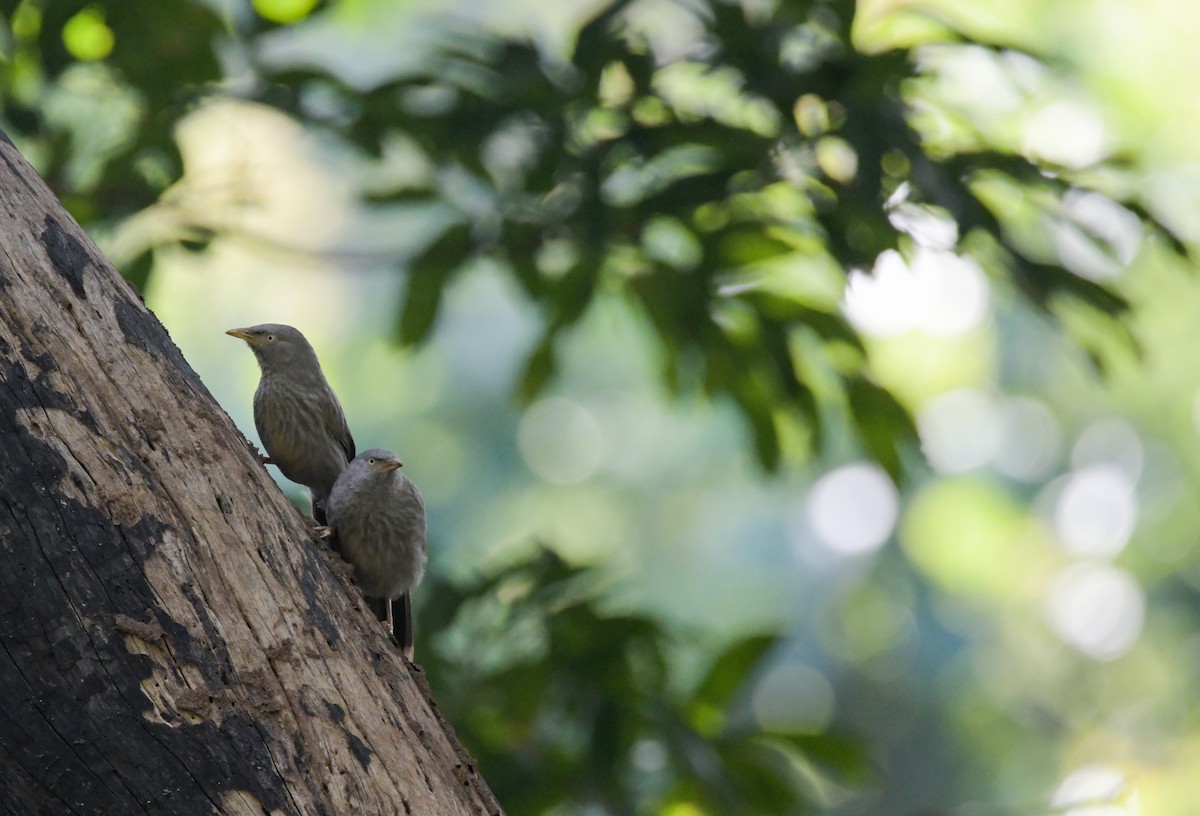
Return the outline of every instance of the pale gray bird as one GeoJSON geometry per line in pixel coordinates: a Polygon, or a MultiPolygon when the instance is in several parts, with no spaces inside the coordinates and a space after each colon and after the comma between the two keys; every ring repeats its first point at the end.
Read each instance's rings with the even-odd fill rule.
{"type": "Polygon", "coordinates": [[[327,382],[311,344],[296,328],[280,324],[263,324],[225,332],[245,341],[256,356],[262,375],[252,401],[255,425],[270,462],[276,464],[285,477],[309,488],[312,495],[314,520],[325,524],[325,503],[335,482],[355,453],[355,445],[339,401],[327,382]]]}
{"type": "Polygon", "coordinates": [[[421,580],[426,562],[426,517],[421,494],[412,481],[398,471],[403,465],[394,452],[382,448],[374,448],[360,454],[351,461],[333,486],[327,505],[329,528],[342,554],[353,566],[355,579],[366,597],[377,601],[376,612],[411,660],[413,632],[410,592],[421,580]],[[393,599],[400,605],[398,634],[392,611],[393,599]]]}

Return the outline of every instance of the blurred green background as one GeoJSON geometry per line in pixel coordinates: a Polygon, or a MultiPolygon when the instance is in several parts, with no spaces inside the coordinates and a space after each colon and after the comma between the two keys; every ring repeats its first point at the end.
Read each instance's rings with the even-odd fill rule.
{"type": "Polygon", "coordinates": [[[864,0],[502,0],[196,0],[3,1],[0,31],[0,125],[147,300],[218,400],[251,438],[255,360],[225,329],[268,320],[295,324],[312,340],[360,445],[397,449],[430,506],[431,573],[417,594],[418,653],[442,707],[510,814],[1190,814],[1200,799],[1199,639],[1198,368],[1192,363],[1200,296],[1190,255],[1200,221],[1200,6],[1181,0],[864,0]]]}

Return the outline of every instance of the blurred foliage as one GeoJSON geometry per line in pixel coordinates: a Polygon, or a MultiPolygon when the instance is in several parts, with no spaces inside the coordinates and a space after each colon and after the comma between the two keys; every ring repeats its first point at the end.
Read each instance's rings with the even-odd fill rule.
{"type": "MultiPolygon", "coordinates": [[[[843,270],[870,266],[886,248],[913,249],[896,216],[901,206],[950,216],[968,245],[986,246],[987,259],[1041,307],[1066,298],[1110,316],[1123,312],[1126,301],[1109,287],[1064,269],[1021,230],[1010,229],[991,191],[999,185],[1034,202],[1050,219],[1069,220],[1063,196],[1106,178],[1095,166],[1076,170],[1040,164],[979,135],[946,143],[920,131],[917,112],[928,118],[928,101],[914,105],[911,90],[925,75],[913,48],[864,53],[851,45],[855,6],[850,0],[796,0],[750,4],[721,0],[689,4],[700,27],[685,53],[663,56],[626,15],[631,0],[610,1],[581,31],[565,60],[544,53],[533,44],[445,21],[430,23],[428,54],[365,87],[328,68],[256,59],[255,43],[279,28],[266,18],[311,26],[310,3],[255,5],[263,17],[237,2],[225,5],[223,18],[202,2],[5,2],[7,64],[2,81],[3,125],[30,153],[79,220],[119,219],[149,205],[180,172],[171,127],[195,100],[220,88],[268,102],[380,159],[399,138],[421,153],[427,169],[423,182],[369,191],[370,202],[449,201],[459,217],[414,258],[396,259],[408,282],[395,333],[404,344],[428,339],[447,285],[480,256],[500,260],[543,315],[543,335],[530,352],[517,392],[529,400],[554,378],[561,332],[577,323],[600,289],[619,291],[640,306],[662,342],[665,382],[675,390],[699,386],[709,395],[733,398],[748,423],[761,464],[774,470],[783,456],[809,454],[843,431],[823,428],[831,404],[866,452],[899,477],[901,453],[916,439],[908,414],[872,375],[858,334],[840,312],[843,270]],[[56,118],[48,101],[84,82],[125,98],[137,125],[89,151],[91,167],[77,168],[81,140],[96,139],[90,118],[56,118]]],[[[1149,221],[1136,197],[1109,183],[1104,191],[1149,221]]],[[[129,278],[142,285],[152,266],[146,254],[126,264],[129,278]]],[[[198,250],[211,235],[198,223],[185,244],[198,250]]],[[[1112,255],[1105,238],[1078,224],[1085,238],[1112,255]]],[[[943,38],[964,39],[947,26],[943,38]]]]}
{"type": "MultiPolygon", "coordinates": [[[[209,97],[233,96],[275,106],[337,146],[351,146],[368,172],[361,205],[370,213],[403,203],[450,209],[442,230],[416,251],[381,255],[406,282],[393,326],[396,340],[413,345],[431,338],[451,284],[483,259],[495,262],[536,307],[541,321],[516,390],[530,400],[554,382],[567,336],[604,296],[633,303],[660,342],[663,382],[677,394],[696,390],[737,404],[767,469],[836,448],[834,460],[866,455],[914,482],[912,405],[947,385],[903,387],[923,339],[909,336],[891,346],[892,388],[881,387],[883,357],[843,315],[846,271],[870,268],[885,249],[912,257],[920,244],[914,222],[952,225],[946,248],[976,257],[1001,300],[1014,292],[1088,344],[1111,344],[1126,319],[1128,289],[1070,267],[1054,240],[1063,233],[1119,267],[1131,260],[1116,240],[1075,205],[1093,193],[1131,216],[1171,254],[1184,248],[1149,216],[1128,157],[1119,152],[1075,167],[1040,158],[938,96],[939,52],[917,46],[857,47],[855,5],[848,0],[678,1],[695,30],[683,49],[638,26],[630,0],[604,3],[562,55],[454,21],[411,18],[421,33],[395,45],[413,52],[374,79],[296,51],[289,60],[266,47],[360,11],[364,3],[303,0],[0,0],[0,124],[81,222],[96,233],[167,203],[184,171],[175,141],[176,125],[209,97]],[[396,172],[397,153],[418,167],[396,172]]],[[[838,587],[814,566],[817,616],[813,662],[839,677],[836,725],[813,734],[767,733],[747,708],[753,682],[791,643],[756,637],[727,645],[692,677],[676,677],[674,652],[693,636],[647,616],[605,608],[592,573],[576,571],[549,553],[461,587],[430,580],[423,588],[419,648],[441,703],[510,813],[864,813],[862,799],[837,807],[841,785],[871,791],[864,754],[891,759],[885,773],[945,799],[998,794],[1015,764],[1029,786],[1049,785],[1051,742],[1069,727],[1086,734],[1118,688],[1147,689],[1144,699],[1183,698],[1194,668],[1135,673],[1143,667],[1062,659],[1063,643],[1026,609],[1069,559],[1056,549],[1027,505],[1060,463],[1051,460],[1045,473],[1020,484],[994,474],[917,491],[901,527],[903,549],[882,558],[856,586],[838,587]],[[976,649],[956,664],[946,655],[970,640],[976,649]],[[985,611],[965,615],[954,603],[965,597],[985,611]],[[868,735],[865,747],[839,730],[868,735]],[[926,757],[930,744],[951,756],[926,757]]],[[[1006,42],[983,42],[926,13],[923,39],[1058,78],[1068,68],[1006,42]]],[[[142,287],[152,274],[154,252],[179,246],[202,253],[220,233],[196,212],[132,252],[122,271],[142,287]]],[[[1195,543],[1163,514],[1155,541],[1170,540],[1172,558],[1133,557],[1131,570],[1169,572],[1195,543]]],[[[1168,586],[1182,612],[1157,619],[1173,647],[1195,626],[1195,588],[1168,586]]],[[[1046,353],[1046,336],[1029,332],[1009,357],[1034,366],[1046,353]]],[[[1146,645],[1141,660],[1168,665],[1187,651],[1146,645]]],[[[1161,409],[1163,387],[1137,389],[1148,413],[1161,409]]],[[[939,338],[945,356],[960,353],[963,340],[939,338]]],[[[1162,275],[1143,286],[1173,291],[1162,275]]],[[[1038,804],[1019,812],[1065,812],[1038,804]]]]}
{"type": "Polygon", "coordinates": [[[828,805],[829,792],[865,773],[864,758],[857,743],[834,734],[767,733],[746,712],[747,668],[756,665],[778,644],[775,637],[753,637],[729,645],[685,691],[668,676],[672,638],[652,617],[605,612],[599,605],[594,574],[570,566],[545,548],[527,561],[465,588],[437,585],[422,610],[422,629],[438,633],[419,647],[430,676],[447,679],[438,685],[438,704],[455,725],[469,734],[475,758],[500,800],[513,813],[580,813],[597,806],[604,813],[654,813],[793,814],[817,812],[828,805]]]}
{"type": "Polygon", "coordinates": [[[0,94],[4,130],[27,152],[39,171],[81,223],[120,220],[154,203],[161,193],[181,172],[174,140],[174,125],[222,74],[214,48],[223,27],[210,10],[194,3],[159,3],[7,2],[0,5],[5,17],[3,69],[0,73],[0,94]],[[71,95],[86,96],[99,105],[116,104],[128,107],[131,127],[104,127],[105,117],[87,115],[86,109],[75,115],[61,102],[71,95]]]}

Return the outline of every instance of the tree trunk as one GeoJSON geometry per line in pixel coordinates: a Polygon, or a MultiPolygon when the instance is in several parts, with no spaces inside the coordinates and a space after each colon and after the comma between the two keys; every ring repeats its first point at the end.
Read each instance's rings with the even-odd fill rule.
{"type": "MultiPolygon", "coordinates": [[[[322,546],[255,459],[246,440],[215,402],[157,321],[7,140],[0,134],[0,572],[0,812],[12,814],[501,814],[501,809],[430,698],[421,669],[403,660],[348,580],[342,563],[322,546]]],[[[213,343],[222,342],[222,326],[213,326],[213,343]]]]}

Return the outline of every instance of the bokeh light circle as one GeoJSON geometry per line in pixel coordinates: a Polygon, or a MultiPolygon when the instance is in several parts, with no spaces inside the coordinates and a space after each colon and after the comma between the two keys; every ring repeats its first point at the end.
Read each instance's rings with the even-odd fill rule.
{"type": "Polygon", "coordinates": [[[847,555],[860,555],[874,551],[885,543],[895,526],[899,510],[898,492],[889,477],[876,464],[854,463],[827,473],[813,486],[808,498],[807,509],[809,524],[820,542],[832,551],[847,555]]]}
{"type": "Polygon", "coordinates": [[[1089,656],[1101,660],[1112,660],[1126,653],[1138,639],[1144,622],[1145,602],[1140,586],[1127,572],[1106,564],[1094,563],[1080,563],[1064,569],[1052,586],[1049,598],[1049,615],[1052,626],[1062,640],[1089,656]]]}
{"type": "Polygon", "coordinates": [[[550,397],[533,404],[523,415],[518,430],[518,445],[523,458],[532,471],[549,483],[563,485],[578,483],[593,475],[601,463],[604,451],[604,439],[600,425],[591,411],[577,402],[560,397],[550,397]]]}
{"type": "Polygon", "coordinates": [[[800,663],[787,662],[778,664],[769,669],[757,683],[752,694],[751,705],[755,719],[764,730],[778,733],[801,734],[819,733],[827,727],[833,716],[835,701],[834,691],[830,682],[816,669],[800,663]]]}

